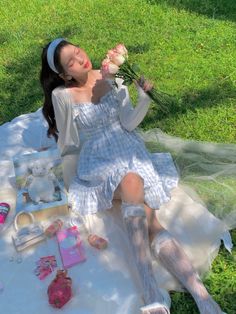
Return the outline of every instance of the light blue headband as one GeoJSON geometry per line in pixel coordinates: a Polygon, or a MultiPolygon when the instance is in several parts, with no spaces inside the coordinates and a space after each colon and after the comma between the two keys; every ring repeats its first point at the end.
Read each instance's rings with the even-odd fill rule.
{"type": "Polygon", "coordinates": [[[47,61],[49,66],[55,73],[59,73],[56,68],[54,62],[54,54],[57,47],[60,43],[61,42],[65,40],[64,38],[58,38],[54,40],[50,43],[50,44],[47,51],[47,61]]]}

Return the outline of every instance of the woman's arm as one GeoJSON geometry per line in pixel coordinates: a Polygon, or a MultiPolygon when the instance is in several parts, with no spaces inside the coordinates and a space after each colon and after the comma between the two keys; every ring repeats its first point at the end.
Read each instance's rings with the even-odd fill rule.
{"type": "Polygon", "coordinates": [[[80,143],[78,131],[74,120],[72,114],[72,107],[70,103],[70,100],[64,88],[59,87],[52,91],[52,100],[55,116],[58,132],[59,132],[58,137],[58,145],[61,152],[61,156],[72,154],[76,152],[78,153],[80,143]]]}
{"type": "Polygon", "coordinates": [[[72,106],[70,100],[66,91],[64,87],[60,87],[53,90],[52,95],[52,99],[55,116],[58,132],[59,130],[58,139],[58,143],[57,143],[61,153],[63,164],[63,176],[66,189],[68,190],[73,178],[76,174],[77,163],[78,159],[80,146],[80,142],[79,133],[72,115],[72,106]]]}
{"type": "Polygon", "coordinates": [[[134,108],[131,102],[127,86],[123,85],[122,84],[123,80],[121,79],[117,79],[116,81],[118,85],[118,93],[117,91],[118,98],[120,102],[120,110],[119,115],[120,121],[122,125],[126,130],[131,131],[135,129],[142,121],[146,115],[147,112],[150,104],[151,100],[141,87],[137,84],[136,85],[138,93],[138,101],[136,107],[134,108]]]}

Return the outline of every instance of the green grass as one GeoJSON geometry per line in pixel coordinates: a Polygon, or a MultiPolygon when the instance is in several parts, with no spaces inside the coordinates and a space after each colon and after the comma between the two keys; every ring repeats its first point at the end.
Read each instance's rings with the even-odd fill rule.
{"type": "MultiPolygon", "coordinates": [[[[40,58],[42,47],[53,38],[63,36],[85,48],[92,60],[95,67],[99,66],[107,50],[119,42],[125,43],[129,50],[130,60],[138,63],[146,77],[152,80],[158,88],[173,95],[176,101],[166,114],[161,113],[154,103],[141,126],[145,129],[157,127],[168,133],[185,138],[216,142],[235,143],[236,135],[236,116],[235,112],[236,92],[236,71],[235,67],[236,53],[236,0],[166,0],[146,0],[103,0],[69,1],[55,0],[47,1],[41,0],[1,1],[0,15],[0,124],[9,121],[20,114],[34,111],[41,106],[43,98],[39,84],[40,58]]],[[[206,281],[207,286],[215,298],[228,314],[236,312],[235,303],[236,283],[235,249],[232,256],[221,250],[206,281]]],[[[176,293],[173,296],[173,313],[197,313],[195,304],[188,295],[176,293]]],[[[233,231],[234,242],[236,245],[236,235],[233,231]]]]}

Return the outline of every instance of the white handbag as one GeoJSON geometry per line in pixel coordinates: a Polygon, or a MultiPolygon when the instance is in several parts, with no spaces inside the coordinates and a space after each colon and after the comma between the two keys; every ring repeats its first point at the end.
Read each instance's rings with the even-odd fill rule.
{"type": "Polygon", "coordinates": [[[15,217],[14,221],[14,225],[16,232],[16,234],[12,236],[12,239],[15,247],[17,251],[21,251],[33,245],[46,239],[43,228],[42,227],[39,223],[36,223],[33,214],[29,212],[21,211],[15,217]],[[31,222],[29,225],[25,226],[20,229],[18,227],[18,219],[21,214],[22,216],[22,214],[26,215],[30,217],[31,222]]]}

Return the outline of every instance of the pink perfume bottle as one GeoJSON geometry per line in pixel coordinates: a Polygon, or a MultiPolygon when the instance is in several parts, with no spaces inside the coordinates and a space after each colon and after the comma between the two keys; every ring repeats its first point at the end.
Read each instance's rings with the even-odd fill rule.
{"type": "Polygon", "coordinates": [[[0,224],[3,224],[5,221],[10,209],[10,205],[7,203],[4,202],[0,203],[0,224]]]}

